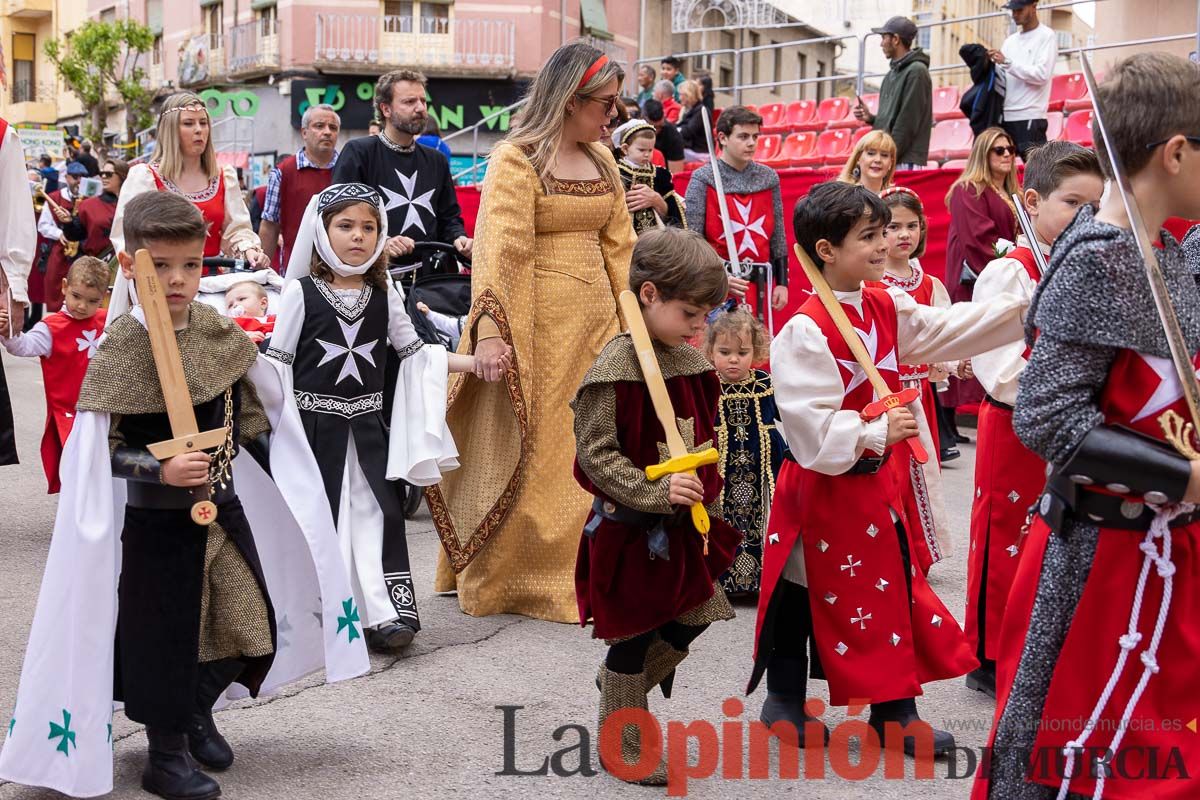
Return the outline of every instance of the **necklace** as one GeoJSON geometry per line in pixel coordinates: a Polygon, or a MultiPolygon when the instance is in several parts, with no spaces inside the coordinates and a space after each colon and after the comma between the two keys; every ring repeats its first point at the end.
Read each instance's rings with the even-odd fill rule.
{"type": "Polygon", "coordinates": [[[416,145],[415,139],[410,145],[405,146],[392,141],[382,129],[377,135],[380,140],[390,149],[396,152],[403,153],[410,153],[414,152],[416,145]]]}
{"type": "Polygon", "coordinates": [[[907,279],[886,271],[883,277],[883,281],[889,285],[907,292],[912,292],[919,288],[923,279],[923,271],[919,264],[910,261],[909,264],[913,274],[907,279]]]}

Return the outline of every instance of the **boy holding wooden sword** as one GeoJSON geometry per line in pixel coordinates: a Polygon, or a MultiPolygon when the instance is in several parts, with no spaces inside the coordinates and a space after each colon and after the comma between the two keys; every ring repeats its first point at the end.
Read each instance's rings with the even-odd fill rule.
{"type": "MultiPolygon", "coordinates": [[[[728,280],[721,259],[697,232],[665,227],[643,233],[633,251],[628,290],[620,301],[630,332],[611,339],[585,377],[575,398],[576,478],[596,498],[581,539],[576,566],[576,589],[582,625],[592,619],[594,636],[610,646],[599,673],[600,725],[617,709],[647,709],[647,695],[656,685],[669,698],[676,666],[688,655],[689,646],[711,622],[733,618],[733,610],[717,581],[731,563],[741,535],[719,517],[722,482],[716,464],[714,421],[720,396],[719,379],[701,352],[685,342],[703,331],[706,313],[726,298],[728,280]]],[[[657,785],[666,784],[666,770],[657,757],[646,757],[647,770],[632,769],[641,759],[642,745],[637,727],[626,725],[621,732],[619,753],[600,747],[602,765],[624,781],[657,785]]]]}
{"type": "Polygon", "coordinates": [[[908,447],[918,462],[929,457],[917,443],[917,424],[906,404],[917,395],[902,392],[897,365],[963,359],[1020,337],[1025,300],[1005,296],[988,305],[964,303],[946,309],[919,305],[902,289],[864,287],[863,282],[881,280],[889,247],[882,234],[891,214],[879,198],[860,186],[833,182],[818,185],[796,205],[793,219],[799,259],[816,291],[773,341],[771,357],[781,420],[796,462],[783,463],[767,528],[754,663],[749,692],[767,673],[768,693],[760,718],[786,740],[803,742],[806,727],[819,733],[821,724],[806,715],[809,639],[813,641],[813,675],[828,680],[831,705],[870,702],[870,723],[883,741],[911,753],[941,753],[953,746],[953,736],[920,723],[914,699],[925,682],[962,675],[977,665],[961,630],[910,558],[897,472],[888,462],[894,447],[908,447]]]}

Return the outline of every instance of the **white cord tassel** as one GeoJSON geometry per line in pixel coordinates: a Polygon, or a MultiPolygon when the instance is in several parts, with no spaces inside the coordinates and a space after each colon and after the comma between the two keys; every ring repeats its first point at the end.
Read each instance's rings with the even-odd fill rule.
{"type": "MultiPolygon", "coordinates": [[[[1132,713],[1152,675],[1160,672],[1156,656],[1163,632],[1171,600],[1175,566],[1171,560],[1171,532],[1168,523],[1180,514],[1193,511],[1194,505],[1181,504],[1165,509],[1159,509],[1139,549],[1145,554],[1134,596],[1127,632],[1118,639],[1120,653],[1106,686],[1090,715],[1079,738],[1068,742],[1063,751],[1066,759],[1063,779],[1056,800],[1065,800],[1069,790],[1075,764],[1075,753],[1081,752],[1091,733],[1096,729],[1098,721],[1124,671],[1130,653],[1142,640],[1143,634],[1137,630],[1145,588],[1151,564],[1155,564],[1157,573],[1164,581],[1163,591],[1155,626],[1149,644],[1140,656],[1144,666],[1142,675],[1123,711],[1109,749],[1115,754],[1128,727],[1132,713]],[[1163,541],[1161,555],[1155,542],[1156,538],[1163,541]]],[[[1093,800],[1102,799],[1106,775],[1103,771],[1097,776],[1093,800]]]]}

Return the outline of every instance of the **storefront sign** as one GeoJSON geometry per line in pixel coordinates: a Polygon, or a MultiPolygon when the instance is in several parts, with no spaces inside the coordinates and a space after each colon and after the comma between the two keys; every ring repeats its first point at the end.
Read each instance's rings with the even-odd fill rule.
{"type": "MultiPolygon", "coordinates": [[[[431,78],[426,89],[430,115],[436,120],[443,134],[468,127],[490,117],[484,128],[500,132],[507,131],[511,113],[498,114],[502,109],[518,100],[524,92],[525,82],[506,80],[431,78]]],[[[331,76],[326,80],[296,80],[292,83],[291,106],[291,121],[294,128],[300,129],[303,112],[312,105],[328,104],[338,111],[343,129],[361,130],[366,128],[374,115],[373,103],[375,80],[356,76],[331,76]]]]}

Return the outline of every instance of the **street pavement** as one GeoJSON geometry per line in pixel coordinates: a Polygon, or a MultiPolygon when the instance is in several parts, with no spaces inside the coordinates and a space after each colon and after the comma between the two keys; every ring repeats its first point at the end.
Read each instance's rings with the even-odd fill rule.
{"type": "MultiPolygon", "coordinates": [[[[408,538],[423,628],[411,649],[400,657],[373,656],[370,675],[330,686],[315,678],[288,687],[281,695],[241,702],[216,714],[218,725],[236,750],[233,768],[217,776],[228,798],[319,798],[323,800],[366,800],[370,798],[573,798],[662,796],[665,790],[625,785],[601,770],[595,755],[598,694],[593,682],[604,648],[580,627],[507,616],[476,619],[460,613],[455,597],[435,595],[432,588],[438,541],[426,510],[409,525],[408,538]],[[562,775],[498,774],[536,771],[558,750],[570,750],[552,763],[562,775]],[[589,752],[580,771],[580,730],[586,730],[589,752]],[[506,714],[510,731],[506,769],[506,714]]],[[[961,800],[969,796],[971,780],[947,777],[947,761],[935,762],[933,779],[914,779],[912,760],[906,761],[904,778],[885,778],[882,764],[868,777],[856,780],[841,759],[825,760],[822,778],[802,764],[800,778],[780,778],[776,743],[771,743],[770,778],[755,777],[748,765],[749,721],[756,719],[766,686],[746,698],[755,616],[754,605],[742,603],[733,622],[715,624],[695,645],[676,678],[672,700],[651,694],[651,709],[662,723],[706,720],[725,738],[719,751],[722,762],[711,779],[691,778],[686,795],[695,798],[801,797],[822,800],[862,797],[961,800]],[[726,725],[743,736],[740,746],[726,725]]],[[[17,435],[22,464],[0,470],[0,720],[11,712],[53,522],[56,498],[47,496],[38,449],[45,414],[38,361],[4,356],[4,365],[16,404],[17,435]]],[[[973,445],[966,445],[961,458],[945,466],[945,493],[953,526],[955,553],[932,568],[931,582],[960,624],[963,616],[968,525],[974,455],[973,445]]],[[[930,685],[917,703],[926,721],[952,727],[960,746],[978,751],[985,743],[994,704],[958,679],[930,685]]],[[[115,721],[115,798],[147,798],[139,786],[146,744],[142,728],[117,713],[115,721]]],[[[58,797],[57,793],[0,783],[0,799],[29,800],[58,797]]],[[[843,708],[833,708],[823,718],[832,729],[847,718],[843,708]]],[[[827,699],[824,682],[812,681],[809,695],[827,699]]],[[[700,761],[701,749],[695,740],[689,748],[691,764],[700,761]]],[[[958,775],[967,770],[968,755],[960,752],[956,761],[958,775]]],[[[850,765],[857,764],[857,746],[851,749],[850,765]]]]}

